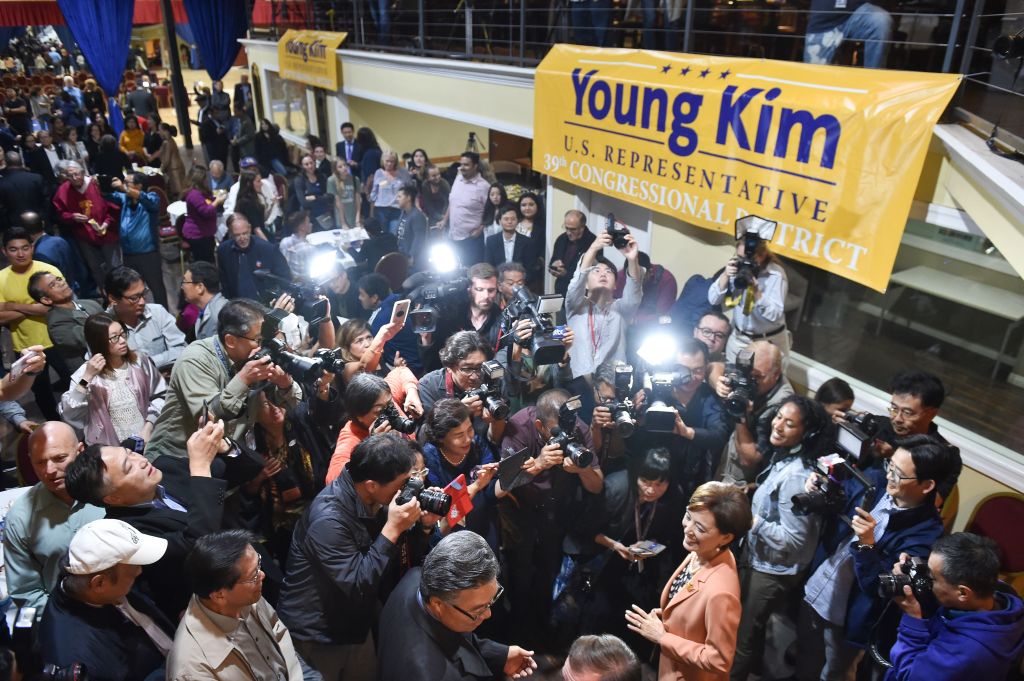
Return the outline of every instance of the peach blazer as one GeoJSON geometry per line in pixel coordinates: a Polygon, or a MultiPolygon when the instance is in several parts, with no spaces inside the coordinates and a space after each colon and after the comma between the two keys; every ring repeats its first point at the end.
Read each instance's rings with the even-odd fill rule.
{"type": "Polygon", "coordinates": [[[660,642],[661,651],[658,676],[659,681],[727,681],[735,653],[738,627],[741,614],[740,587],[735,559],[731,551],[724,550],[703,568],[669,601],[668,594],[671,583],[693,558],[691,553],[673,574],[664,588],[660,601],[663,622],[667,632],[660,642]]]}

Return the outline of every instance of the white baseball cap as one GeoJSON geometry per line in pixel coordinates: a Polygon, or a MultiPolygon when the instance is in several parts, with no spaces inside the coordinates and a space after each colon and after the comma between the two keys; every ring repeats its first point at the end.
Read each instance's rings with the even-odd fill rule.
{"type": "Polygon", "coordinates": [[[86,524],[77,531],[70,543],[68,557],[68,573],[76,575],[88,575],[97,573],[121,563],[133,565],[148,565],[156,562],[164,555],[168,543],[166,539],[150,536],[137,531],[134,527],[123,521],[115,519],[99,519],[86,524]]]}

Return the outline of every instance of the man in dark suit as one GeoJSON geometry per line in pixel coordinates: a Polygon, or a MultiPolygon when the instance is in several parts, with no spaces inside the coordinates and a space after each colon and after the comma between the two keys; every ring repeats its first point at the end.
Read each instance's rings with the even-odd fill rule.
{"type": "Polygon", "coordinates": [[[540,274],[540,256],[535,240],[516,231],[521,217],[518,207],[511,203],[505,203],[499,209],[499,221],[501,225],[502,231],[487,238],[485,246],[485,260],[496,268],[506,262],[519,262],[526,270],[528,282],[535,280],[540,274]]]}
{"type": "Polygon", "coordinates": [[[240,82],[235,85],[233,97],[233,106],[236,110],[241,108],[250,119],[254,119],[254,113],[252,87],[249,82],[249,77],[247,73],[240,76],[240,82]]]}
{"type": "Polygon", "coordinates": [[[503,587],[497,583],[498,561],[484,538],[470,531],[460,531],[448,535],[428,554],[422,567],[408,571],[389,598],[381,616],[378,655],[378,681],[451,681],[507,677],[518,678],[528,675],[537,668],[532,652],[515,645],[508,646],[477,637],[473,632],[491,616],[491,609],[502,595],[503,587]]]}
{"type": "Polygon", "coordinates": [[[589,249],[596,237],[587,227],[585,214],[580,211],[572,209],[565,214],[563,226],[566,231],[557,237],[554,245],[549,263],[549,270],[556,279],[555,284],[555,292],[564,296],[582,255],[589,249]]]}
{"type": "Polygon", "coordinates": [[[16,223],[17,217],[27,212],[42,215],[47,213],[46,185],[42,177],[24,168],[21,155],[15,151],[5,153],[6,166],[0,176],[0,200],[7,209],[6,219],[9,223],[2,226],[6,227],[16,223]]]}
{"type": "Polygon", "coordinates": [[[336,158],[345,159],[354,175],[359,176],[358,169],[362,152],[355,138],[355,130],[354,125],[350,122],[344,122],[340,127],[342,138],[336,145],[336,158]]]}
{"type": "Polygon", "coordinates": [[[227,482],[213,475],[212,469],[217,453],[226,453],[230,447],[223,437],[224,427],[221,422],[210,422],[188,439],[188,458],[164,456],[152,464],[142,455],[121,446],[90,445],[65,471],[65,487],[73,498],[107,508],[107,518],[122,519],[140,531],[167,540],[167,551],[160,560],[144,568],[143,574],[158,607],[174,620],[187,605],[191,592],[181,578],[184,558],[197,538],[221,528],[227,482]]]}

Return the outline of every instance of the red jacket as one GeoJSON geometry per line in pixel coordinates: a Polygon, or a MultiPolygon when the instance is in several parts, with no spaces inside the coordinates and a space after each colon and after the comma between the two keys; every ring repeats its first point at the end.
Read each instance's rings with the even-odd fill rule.
{"type": "Polygon", "coordinates": [[[53,203],[60,221],[69,226],[75,239],[94,245],[117,243],[119,239],[118,224],[113,220],[110,207],[101,194],[97,180],[91,177],[83,193],[74,188],[69,181],[65,181],[54,194],[53,203]],[[90,224],[76,221],[73,217],[75,213],[82,213],[93,219],[101,226],[105,226],[106,233],[102,235],[90,224]]]}

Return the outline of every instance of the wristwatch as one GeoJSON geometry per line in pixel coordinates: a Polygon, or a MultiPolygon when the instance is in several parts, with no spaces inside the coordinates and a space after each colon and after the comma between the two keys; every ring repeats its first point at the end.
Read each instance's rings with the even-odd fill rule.
{"type": "Polygon", "coordinates": [[[857,552],[862,552],[876,549],[874,544],[861,543],[857,543],[854,547],[857,552]]]}
{"type": "Polygon", "coordinates": [[[84,389],[88,389],[89,385],[89,382],[83,378],[78,381],[78,385],[84,389]]]}

